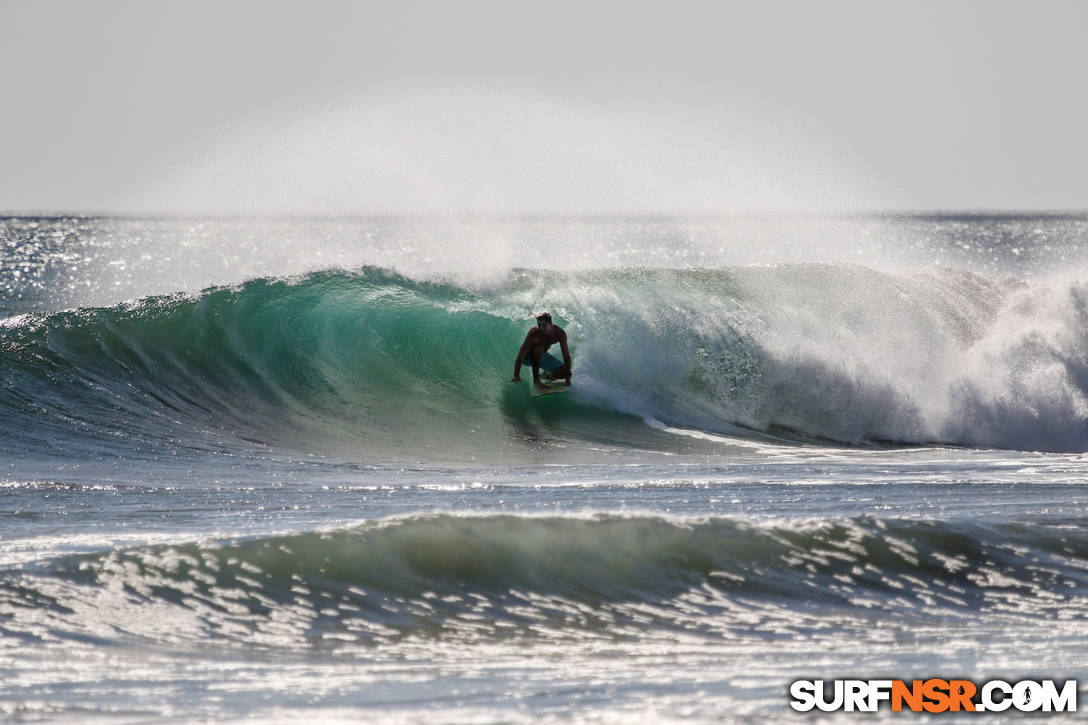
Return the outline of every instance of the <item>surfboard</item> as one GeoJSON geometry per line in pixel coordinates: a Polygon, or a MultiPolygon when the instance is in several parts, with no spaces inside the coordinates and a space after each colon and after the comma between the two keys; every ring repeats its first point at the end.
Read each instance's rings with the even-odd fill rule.
{"type": "Polygon", "coordinates": [[[542,386],[538,387],[530,382],[530,390],[532,397],[540,397],[545,395],[549,395],[569,392],[570,386],[565,379],[542,381],[542,386]]]}

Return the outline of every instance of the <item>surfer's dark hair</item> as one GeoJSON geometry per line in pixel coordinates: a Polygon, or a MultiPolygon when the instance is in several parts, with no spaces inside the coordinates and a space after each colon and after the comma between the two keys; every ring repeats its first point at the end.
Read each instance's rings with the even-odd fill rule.
{"type": "Polygon", "coordinates": [[[540,320],[545,319],[550,322],[552,321],[551,313],[547,312],[541,312],[537,314],[535,319],[539,322],[540,320]]]}

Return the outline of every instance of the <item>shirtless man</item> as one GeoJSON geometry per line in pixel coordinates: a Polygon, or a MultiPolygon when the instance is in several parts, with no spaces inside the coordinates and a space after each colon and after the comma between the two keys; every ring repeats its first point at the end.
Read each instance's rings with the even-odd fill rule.
{"type": "Polygon", "coordinates": [[[567,342],[567,336],[564,330],[553,323],[549,312],[540,312],[536,318],[537,326],[529,330],[515,360],[514,375],[511,382],[520,382],[520,369],[523,364],[531,365],[535,386],[541,386],[540,373],[541,368],[552,379],[564,378],[569,385],[571,377],[571,357],[567,342]],[[551,344],[559,343],[563,358],[563,363],[547,352],[551,344]]]}

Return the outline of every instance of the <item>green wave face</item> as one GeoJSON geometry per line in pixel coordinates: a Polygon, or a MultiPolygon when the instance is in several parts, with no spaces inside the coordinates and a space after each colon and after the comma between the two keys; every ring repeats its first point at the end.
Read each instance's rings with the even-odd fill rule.
{"type": "MultiPolygon", "coordinates": [[[[14,395],[4,405],[21,422],[11,443],[26,449],[109,456],[119,432],[136,444],[127,456],[213,450],[226,453],[252,445],[331,455],[354,461],[537,461],[568,447],[562,458],[579,455],[571,443],[595,457],[603,445],[621,451],[632,446],[673,449],[692,446],[646,427],[639,419],[568,395],[564,400],[531,400],[526,383],[510,384],[515,355],[531,322],[531,309],[499,294],[488,296],[447,285],[417,282],[375,268],[353,272],[324,272],[293,280],[254,280],[238,287],[209,289],[199,296],[156,297],[123,306],[79,310],[19,320],[1,331],[2,375],[14,395]]],[[[514,298],[530,291],[514,282],[514,298]]]]}

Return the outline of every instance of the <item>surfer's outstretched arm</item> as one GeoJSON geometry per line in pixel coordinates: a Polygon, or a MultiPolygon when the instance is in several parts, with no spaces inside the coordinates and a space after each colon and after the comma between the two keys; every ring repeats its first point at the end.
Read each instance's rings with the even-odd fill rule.
{"type": "Polygon", "coordinates": [[[518,352],[514,364],[514,374],[510,382],[520,382],[520,372],[522,361],[529,350],[531,346],[531,331],[530,331],[518,352]]]}
{"type": "Polygon", "coordinates": [[[565,334],[560,338],[559,342],[563,359],[563,372],[565,372],[565,378],[568,383],[570,382],[572,371],[572,360],[565,334]]]}

